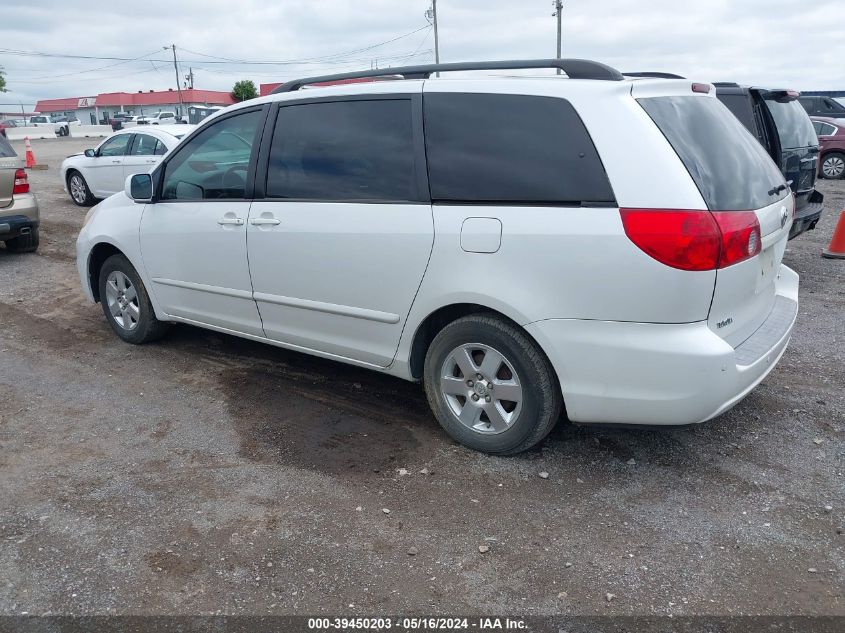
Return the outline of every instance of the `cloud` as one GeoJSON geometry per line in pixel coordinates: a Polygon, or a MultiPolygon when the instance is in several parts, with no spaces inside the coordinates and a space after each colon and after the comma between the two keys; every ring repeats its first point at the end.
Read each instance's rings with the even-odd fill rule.
{"type": "MultiPolygon", "coordinates": [[[[33,103],[40,98],[94,95],[100,92],[168,89],[176,82],[169,52],[161,48],[176,42],[183,73],[192,66],[198,88],[226,90],[243,77],[262,83],[310,75],[381,66],[433,61],[433,39],[427,30],[369,50],[359,50],[423,27],[429,0],[355,0],[283,0],[273,3],[256,0],[150,0],[134,5],[85,0],[72,3],[44,0],[34,6],[23,0],[6,0],[0,25],[0,48],[107,57],[148,57],[134,62],[25,57],[0,53],[0,64],[6,68],[9,92],[0,101],[33,103]],[[251,66],[213,63],[224,61],[203,55],[249,60],[312,60],[295,64],[251,66]]],[[[845,27],[838,10],[841,0],[820,0],[798,6],[791,0],[710,0],[705,3],[681,3],[676,0],[565,0],[563,12],[563,56],[598,59],[623,70],[664,70],[701,80],[729,80],[759,85],[813,89],[845,89],[845,27]]],[[[439,0],[441,61],[543,57],[554,57],[556,34],[551,0],[439,0]]]]}

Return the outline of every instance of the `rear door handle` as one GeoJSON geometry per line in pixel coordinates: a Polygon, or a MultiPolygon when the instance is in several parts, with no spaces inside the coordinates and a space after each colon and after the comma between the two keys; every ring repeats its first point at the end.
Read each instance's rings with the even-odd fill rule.
{"type": "Polygon", "coordinates": [[[270,225],[279,225],[282,221],[276,218],[262,217],[250,219],[250,224],[255,226],[270,225]]]}
{"type": "Polygon", "coordinates": [[[244,224],[244,220],[242,218],[232,217],[224,217],[218,220],[218,225],[229,225],[240,226],[244,224]]]}

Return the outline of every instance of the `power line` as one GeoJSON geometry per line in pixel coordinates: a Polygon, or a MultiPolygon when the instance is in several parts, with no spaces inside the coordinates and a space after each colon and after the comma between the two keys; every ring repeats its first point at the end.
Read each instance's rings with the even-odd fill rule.
{"type": "MultiPolygon", "coordinates": [[[[410,36],[430,27],[430,25],[425,25],[412,31],[385,41],[365,47],[335,54],[306,58],[282,60],[238,60],[213,56],[188,49],[182,49],[190,53],[211,58],[210,60],[190,60],[190,63],[232,65],[294,65],[314,63],[335,63],[340,58],[350,55],[374,49],[410,36]]],[[[0,54],[14,56],[44,58],[79,59],[104,61],[129,62],[136,61],[151,54],[135,58],[83,55],[64,53],[52,53],[28,50],[0,48],[0,54]]],[[[170,63],[168,59],[150,59],[149,61],[164,63],[170,63]]]]}

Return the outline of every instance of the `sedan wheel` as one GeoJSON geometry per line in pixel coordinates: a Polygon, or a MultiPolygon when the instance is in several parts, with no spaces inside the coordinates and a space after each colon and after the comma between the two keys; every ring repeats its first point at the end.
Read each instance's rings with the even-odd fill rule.
{"type": "Polygon", "coordinates": [[[845,155],[833,154],[825,158],[822,165],[822,172],[826,178],[835,179],[842,178],[845,173],[845,155]]]}
{"type": "Polygon", "coordinates": [[[84,178],[81,174],[74,172],[68,180],[68,187],[72,200],[79,206],[90,206],[93,202],[93,197],[88,189],[87,184],[84,178]]]}

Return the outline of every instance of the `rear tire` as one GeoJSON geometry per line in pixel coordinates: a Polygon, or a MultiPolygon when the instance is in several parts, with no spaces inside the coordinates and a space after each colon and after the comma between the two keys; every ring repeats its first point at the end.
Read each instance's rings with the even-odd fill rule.
{"type": "Polygon", "coordinates": [[[35,252],[39,245],[39,232],[37,227],[34,227],[29,234],[19,236],[19,237],[11,239],[5,241],[6,248],[9,252],[18,253],[35,252]]]}
{"type": "Polygon", "coordinates": [[[132,344],[142,344],[161,338],[168,330],[171,324],[157,320],[148,294],[142,281],[136,270],[123,254],[116,254],[106,259],[99,272],[99,295],[102,308],[107,320],[116,334],[125,341],[132,344]]]}
{"type": "Polygon", "coordinates": [[[429,404],[441,425],[452,438],[471,449],[498,455],[512,455],[527,450],[545,438],[559,419],[563,403],[560,387],[551,364],[537,344],[520,328],[498,316],[479,314],[461,318],[444,327],[433,340],[426,354],[424,370],[424,386],[429,404]]]}
{"type": "Polygon", "coordinates": [[[85,207],[89,207],[95,204],[96,199],[92,194],[85,179],[80,172],[73,170],[68,172],[67,177],[67,187],[73,202],[78,206],[85,207]]]}
{"type": "Polygon", "coordinates": [[[820,170],[823,176],[828,179],[842,179],[845,175],[845,154],[838,152],[831,152],[826,154],[821,163],[820,170]]]}

